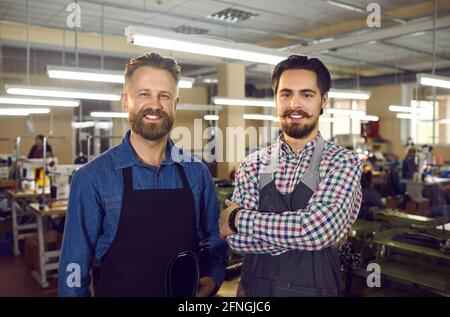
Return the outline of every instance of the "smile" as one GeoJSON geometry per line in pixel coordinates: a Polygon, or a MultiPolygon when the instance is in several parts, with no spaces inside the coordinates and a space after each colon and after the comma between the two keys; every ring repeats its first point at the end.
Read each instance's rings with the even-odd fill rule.
{"type": "Polygon", "coordinates": [[[289,117],[295,119],[300,119],[305,117],[299,114],[297,114],[293,113],[295,114],[290,114],[289,117]]]}
{"type": "Polygon", "coordinates": [[[143,117],[149,120],[157,120],[161,118],[160,116],[152,115],[146,115],[143,117]]]}

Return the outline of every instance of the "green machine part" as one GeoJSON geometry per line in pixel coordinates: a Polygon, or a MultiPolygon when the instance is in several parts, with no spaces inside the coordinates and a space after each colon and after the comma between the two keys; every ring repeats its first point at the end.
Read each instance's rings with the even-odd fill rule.
{"type": "Polygon", "coordinates": [[[225,203],[225,199],[229,199],[233,193],[234,189],[233,185],[228,187],[220,187],[216,188],[216,193],[218,197],[219,202],[221,209],[222,209],[226,208],[225,203]]]}

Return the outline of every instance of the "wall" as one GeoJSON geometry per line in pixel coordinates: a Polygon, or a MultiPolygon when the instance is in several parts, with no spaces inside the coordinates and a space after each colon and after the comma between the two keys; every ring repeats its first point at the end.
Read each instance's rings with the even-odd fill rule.
{"type": "Polygon", "coordinates": [[[402,93],[400,85],[387,85],[385,86],[366,87],[362,90],[367,90],[372,92],[371,98],[367,102],[367,114],[379,116],[380,132],[380,136],[392,142],[392,151],[402,159],[404,156],[403,146],[400,139],[400,120],[396,118],[396,114],[388,109],[389,105],[402,105],[402,93]]]}
{"type": "MultiPolygon", "coordinates": [[[[405,157],[404,145],[400,138],[401,133],[400,124],[400,119],[396,118],[396,113],[389,111],[388,106],[391,105],[402,105],[402,85],[386,85],[384,86],[366,87],[362,90],[368,90],[372,92],[371,98],[367,102],[367,113],[370,115],[376,115],[380,117],[380,135],[384,138],[392,142],[392,151],[402,159],[405,157]]],[[[445,146],[434,146],[434,152],[435,156],[443,156],[445,161],[450,161],[450,145],[445,146]]],[[[441,133],[448,128],[440,127],[441,133]]]]}
{"type": "MultiPolygon", "coordinates": [[[[0,116],[0,139],[10,139],[10,141],[0,141],[0,154],[11,154],[13,151],[13,141],[18,136],[24,136],[31,139],[22,139],[20,155],[27,155],[30,148],[34,142],[33,139],[36,134],[41,134],[49,136],[53,126],[53,136],[64,137],[64,140],[54,139],[49,141],[53,148],[61,164],[69,164],[73,162],[72,152],[73,136],[71,125],[73,119],[73,108],[58,108],[54,107],[50,109],[53,114],[53,123],[49,114],[39,114],[33,116],[34,128],[34,132],[30,131],[26,128],[27,117],[7,116],[0,116]]],[[[69,87],[115,90],[119,94],[120,86],[113,86],[109,85],[76,81],[65,81],[50,79],[48,77],[40,75],[30,75],[30,85],[69,87]]],[[[180,102],[185,103],[192,103],[207,104],[208,99],[207,88],[203,87],[194,87],[191,89],[180,89],[180,102]]],[[[185,126],[193,130],[194,122],[195,117],[203,119],[203,113],[196,111],[178,111],[176,117],[175,126],[185,126]]],[[[113,119],[114,125],[112,135],[123,135],[128,128],[128,123],[126,119],[113,119]]],[[[17,74],[5,73],[4,76],[6,84],[25,84],[25,78],[24,74],[17,74]]],[[[122,111],[120,102],[112,102],[112,109],[115,111],[122,111]]],[[[113,145],[120,143],[120,139],[111,140],[113,145]]],[[[16,106],[1,105],[3,108],[16,106]]],[[[2,95],[6,94],[2,91],[2,95]]],[[[204,120],[203,124],[205,128],[204,120]]]]}

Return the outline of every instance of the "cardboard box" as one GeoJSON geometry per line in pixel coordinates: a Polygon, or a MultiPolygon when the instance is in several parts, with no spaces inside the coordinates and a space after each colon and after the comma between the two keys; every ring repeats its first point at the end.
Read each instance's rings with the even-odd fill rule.
{"type": "MultiPolygon", "coordinates": [[[[26,265],[32,270],[37,270],[39,266],[39,250],[37,234],[33,233],[25,238],[25,248],[24,252],[25,260],[26,265]]],[[[45,251],[49,251],[58,250],[61,248],[62,240],[62,236],[57,232],[52,230],[44,234],[45,247],[45,251]]]]}
{"type": "Polygon", "coordinates": [[[407,213],[419,215],[426,216],[428,215],[429,201],[430,200],[424,200],[424,201],[418,203],[411,201],[406,202],[405,211],[407,213]]]}
{"type": "Polygon", "coordinates": [[[400,201],[398,197],[394,196],[389,196],[387,197],[386,198],[386,207],[388,208],[395,209],[397,208],[400,201]]]}

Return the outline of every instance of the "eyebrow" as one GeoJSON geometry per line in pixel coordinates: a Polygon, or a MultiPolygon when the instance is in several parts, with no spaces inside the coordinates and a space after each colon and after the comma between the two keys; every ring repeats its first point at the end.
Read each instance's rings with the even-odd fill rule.
{"type": "MultiPolygon", "coordinates": [[[[301,89],[300,92],[303,93],[309,93],[307,92],[311,93],[316,94],[318,93],[316,91],[312,89],[307,88],[305,89],[301,89]]],[[[292,93],[293,91],[293,90],[288,88],[284,88],[279,91],[279,93],[284,92],[292,93]]]]}
{"type": "MultiPolygon", "coordinates": [[[[143,92],[149,92],[152,90],[145,88],[141,88],[143,89],[139,89],[138,92],[138,93],[143,92]]],[[[165,90],[158,92],[158,94],[165,93],[167,93],[171,95],[172,96],[173,94],[169,91],[163,91],[165,90]]]]}

